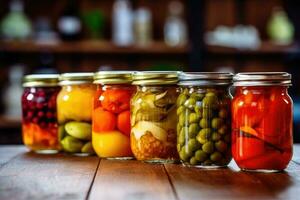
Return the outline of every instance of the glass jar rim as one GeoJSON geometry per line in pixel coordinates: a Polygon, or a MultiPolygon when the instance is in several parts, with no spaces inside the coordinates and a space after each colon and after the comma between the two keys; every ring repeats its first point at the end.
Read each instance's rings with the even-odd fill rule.
{"type": "Polygon", "coordinates": [[[239,73],[234,76],[233,81],[234,81],[233,85],[236,86],[271,86],[275,85],[282,86],[291,86],[291,78],[292,78],[291,74],[290,74],[286,72],[248,72],[244,73],[239,73]]]}
{"type": "Polygon", "coordinates": [[[228,72],[181,72],[179,75],[179,84],[177,85],[186,86],[206,86],[225,85],[231,85],[232,83],[233,74],[228,72]]]}
{"type": "Polygon", "coordinates": [[[63,85],[61,86],[68,85],[73,85],[82,84],[93,83],[93,81],[94,73],[90,72],[80,72],[76,73],[64,73],[60,75],[59,80],[59,85],[63,85]]]}
{"type": "Polygon", "coordinates": [[[179,72],[177,71],[137,71],[139,72],[135,72],[132,74],[133,80],[132,84],[135,85],[174,85],[178,83],[178,76],[179,72]]]}
{"type": "Polygon", "coordinates": [[[132,80],[132,73],[133,75],[134,71],[98,71],[100,72],[96,72],[94,76],[94,82],[92,83],[99,84],[131,84],[132,80]]]}
{"type": "Polygon", "coordinates": [[[25,75],[23,78],[23,87],[51,87],[58,86],[59,78],[60,75],[58,74],[28,74],[30,75],[25,75]]]}

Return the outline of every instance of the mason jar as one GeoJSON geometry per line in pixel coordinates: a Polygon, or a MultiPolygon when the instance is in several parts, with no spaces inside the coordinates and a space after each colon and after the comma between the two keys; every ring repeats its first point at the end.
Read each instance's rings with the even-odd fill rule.
{"type": "Polygon", "coordinates": [[[133,74],[133,85],[137,85],[137,90],[131,101],[131,145],[132,151],[137,160],[155,163],[163,163],[174,162],[179,159],[176,149],[176,123],[177,119],[176,114],[176,101],[178,94],[177,87],[178,73],[174,71],[164,72],[154,71],[150,72],[143,71],[145,72],[137,72],[133,74]]]}
{"type": "Polygon", "coordinates": [[[291,159],[292,155],[293,139],[292,135],[293,131],[293,117],[292,112],[293,106],[293,102],[288,93],[288,88],[291,84],[291,75],[284,72],[259,72],[255,73],[240,73],[234,76],[234,81],[235,93],[232,105],[232,137],[233,141],[232,148],[233,157],[239,167],[243,170],[249,170],[269,172],[276,172],[285,169],[291,159]]]}
{"type": "Polygon", "coordinates": [[[59,127],[59,138],[63,151],[69,153],[77,155],[90,155],[94,153],[92,146],[91,140],[92,132],[92,121],[93,101],[96,90],[96,87],[93,83],[93,77],[94,73],[65,73],[60,76],[59,83],[62,87],[62,88],[58,95],[57,100],[57,108],[59,127]]]}
{"type": "Polygon", "coordinates": [[[99,157],[113,159],[133,159],[133,156],[130,145],[130,100],[135,90],[135,86],[131,86],[132,78],[132,72],[128,71],[100,71],[95,74],[94,78],[94,82],[97,86],[96,94],[94,98],[94,105],[92,123],[93,124],[92,131],[92,143],[95,151],[99,157]]]}
{"type": "Polygon", "coordinates": [[[60,150],[60,145],[58,139],[58,128],[57,119],[56,98],[60,88],[58,85],[58,79],[59,75],[55,74],[36,74],[34,75],[28,75],[24,77],[23,85],[24,91],[22,97],[22,129],[23,143],[30,149],[38,153],[43,153],[47,154],[56,153],[60,150]]]}
{"type": "Polygon", "coordinates": [[[228,165],[231,160],[231,97],[229,91],[232,81],[233,74],[229,73],[199,72],[184,72],[179,75],[180,94],[177,100],[177,114],[178,118],[177,129],[177,149],[182,163],[186,166],[191,166],[209,168],[224,167],[228,165]]]}

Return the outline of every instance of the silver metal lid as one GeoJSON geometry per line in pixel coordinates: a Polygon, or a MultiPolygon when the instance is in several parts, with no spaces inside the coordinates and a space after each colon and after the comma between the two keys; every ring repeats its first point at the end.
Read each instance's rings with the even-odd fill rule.
{"type": "Polygon", "coordinates": [[[179,74],[179,85],[186,86],[214,86],[231,85],[232,83],[232,79],[233,75],[232,73],[214,72],[183,72],[179,74]]]}
{"type": "Polygon", "coordinates": [[[61,76],[59,78],[59,85],[75,85],[93,83],[94,73],[85,72],[83,73],[67,73],[61,74],[61,76]]]}
{"type": "Polygon", "coordinates": [[[32,74],[24,76],[23,81],[23,87],[51,87],[58,86],[59,74],[32,74]]]}
{"type": "Polygon", "coordinates": [[[251,72],[247,73],[239,73],[235,75],[233,79],[234,83],[233,85],[236,86],[271,86],[275,85],[282,86],[290,86],[291,84],[291,74],[284,72],[251,72]]]}
{"type": "Polygon", "coordinates": [[[133,80],[132,84],[135,85],[176,85],[178,81],[178,71],[141,71],[133,73],[133,80]]]}
{"type": "Polygon", "coordinates": [[[94,83],[97,84],[131,84],[132,80],[132,75],[134,71],[100,71],[94,74],[94,83]]]}

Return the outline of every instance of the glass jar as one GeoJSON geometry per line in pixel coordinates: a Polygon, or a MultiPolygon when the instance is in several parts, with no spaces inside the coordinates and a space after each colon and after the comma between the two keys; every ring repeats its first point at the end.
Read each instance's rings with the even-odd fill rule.
{"type": "Polygon", "coordinates": [[[133,156],[130,145],[130,100],[132,95],[135,91],[135,87],[131,85],[132,79],[131,72],[127,71],[103,71],[95,74],[94,78],[94,82],[97,86],[97,91],[94,100],[94,106],[92,124],[93,124],[92,131],[92,141],[93,147],[98,156],[103,158],[118,159],[132,159],[133,156]]]}
{"type": "Polygon", "coordinates": [[[243,170],[255,170],[268,172],[279,171],[286,168],[292,156],[292,147],[293,143],[292,134],[292,127],[293,121],[292,112],[293,102],[289,95],[287,90],[291,83],[291,75],[283,72],[273,72],[265,73],[239,73],[234,77],[235,95],[232,104],[232,113],[233,117],[232,126],[232,151],[234,159],[239,167],[243,170]]]}
{"type": "Polygon", "coordinates": [[[47,153],[45,154],[57,153],[60,149],[60,145],[58,139],[58,126],[57,121],[56,98],[60,88],[58,85],[58,79],[59,75],[55,74],[49,74],[45,75],[37,74],[35,75],[28,75],[24,77],[24,84],[23,82],[24,91],[22,97],[22,131],[23,141],[26,146],[30,149],[38,153],[47,153]]]}
{"type": "Polygon", "coordinates": [[[182,163],[187,166],[192,166],[208,168],[226,167],[231,160],[231,116],[230,112],[231,104],[231,96],[229,92],[229,88],[232,82],[232,73],[188,72],[186,73],[181,73],[179,77],[180,94],[177,100],[177,114],[178,118],[177,129],[177,149],[182,163]]]}
{"type": "Polygon", "coordinates": [[[131,148],[136,159],[148,162],[157,163],[161,163],[174,162],[179,158],[176,149],[176,127],[175,125],[177,120],[176,113],[176,100],[178,95],[177,88],[177,72],[170,72],[136,72],[133,76],[133,85],[137,85],[137,91],[131,100],[131,148]]]}
{"type": "Polygon", "coordinates": [[[62,88],[58,95],[57,100],[57,108],[59,127],[59,139],[64,152],[71,153],[77,155],[90,155],[94,153],[91,142],[92,130],[91,122],[92,122],[93,99],[96,91],[96,87],[93,83],[93,73],[65,73],[60,76],[60,80],[59,84],[63,87],[62,88]]]}

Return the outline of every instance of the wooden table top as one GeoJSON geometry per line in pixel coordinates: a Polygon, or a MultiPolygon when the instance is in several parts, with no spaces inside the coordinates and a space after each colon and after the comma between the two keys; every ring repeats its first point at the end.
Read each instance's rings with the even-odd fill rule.
{"type": "Polygon", "coordinates": [[[60,154],[54,155],[41,155],[28,152],[24,146],[0,146],[0,199],[85,199],[110,200],[119,199],[134,200],[153,199],[157,200],[164,199],[177,200],[202,199],[206,200],[217,199],[285,199],[300,199],[300,145],[295,145],[293,158],[285,172],[268,174],[258,173],[241,172],[233,161],[228,168],[215,170],[205,170],[201,169],[184,167],[180,165],[172,164],[161,165],[149,164],[136,161],[120,161],[100,159],[97,157],[83,157],[69,156],[60,154]]]}

